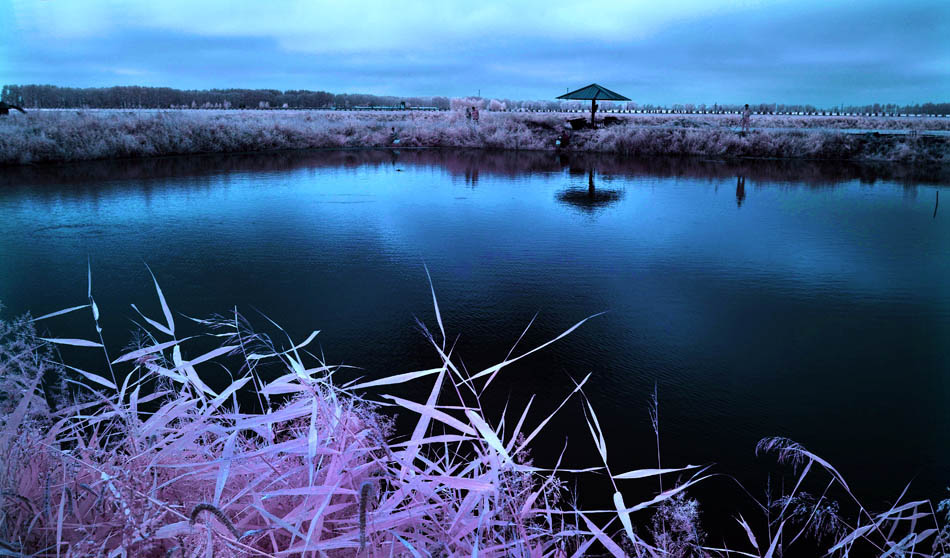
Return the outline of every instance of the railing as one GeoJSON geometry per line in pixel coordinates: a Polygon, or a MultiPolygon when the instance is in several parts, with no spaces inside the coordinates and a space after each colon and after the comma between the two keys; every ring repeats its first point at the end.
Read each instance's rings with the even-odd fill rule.
{"type": "Polygon", "coordinates": [[[333,110],[352,111],[405,111],[409,110],[414,111],[431,111],[448,110],[432,106],[413,106],[409,107],[401,106],[355,106],[353,107],[334,107],[333,110]]]}

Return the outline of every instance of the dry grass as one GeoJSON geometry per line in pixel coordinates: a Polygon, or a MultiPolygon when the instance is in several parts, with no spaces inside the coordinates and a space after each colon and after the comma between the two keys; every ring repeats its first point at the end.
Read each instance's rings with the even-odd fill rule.
{"type": "MultiPolygon", "coordinates": [[[[584,378],[540,421],[531,419],[531,404],[493,420],[481,407],[481,394],[508,366],[567,336],[585,319],[549,342],[473,374],[454,364],[433,288],[437,333],[425,333],[440,364],[430,369],[342,383],[334,379],[341,367],[326,364],[306,350],[318,333],[279,346],[253,331],[239,314],[205,320],[186,318],[204,333],[183,338],[157,281],[154,286],[163,312],[158,320],[144,315],[144,343],[112,360],[98,374],[54,363],[51,347],[68,345],[104,351],[104,340],[38,338],[33,324],[73,312],[91,312],[96,333],[101,333],[90,273],[88,303],[30,320],[0,322],[0,491],[0,556],[367,556],[469,556],[560,557],[593,555],[673,557],[727,555],[774,558],[812,529],[820,532],[834,514],[837,528],[826,552],[844,556],[859,546],[881,556],[937,556],[947,551],[948,533],[928,500],[896,504],[883,514],[867,512],[832,465],[787,439],[765,439],[759,447],[798,467],[798,481],[776,515],[765,503],[759,534],[742,517],[736,520],[749,540],[743,551],[705,546],[696,502],[685,497],[690,487],[712,476],[705,467],[657,468],[614,473],[609,466],[607,442],[593,406],[583,395],[584,378]],[[601,464],[581,470],[534,466],[529,455],[531,443],[569,399],[582,397],[585,416],[601,464]],[[580,510],[573,506],[562,476],[593,472],[606,474],[613,486],[614,509],[580,510]],[[651,482],[671,473],[687,479],[634,506],[624,503],[627,483],[651,482]],[[857,504],[857,518],[847,522],[826,499],[833,486],[841,489],[857,504]],[[429,384],[425,401],[412,401],[381,392],[406,382],[429,384]],[[820,499],[805,498],[799,490],[807,476],[820,470],[831,479],[820,499]],[[410,416],[414,425],[407,437],[394,433],[383,406],[410,416]],[[224,389],[214,390],[201,379],[225,370],[237,371],[224,389]],[[217,347],[197,352],[196,347],[211,340],[217,347]],[[652,525],[635,517],[653,513],[652,525]]],[[[659,433],[659,406],[654,395],[654,426],[659,433]]]]}
{"type": "MultiPolygon", "coordinates": [[[[0,119],[0,165],[27,164],[127,157],[325,148],[393,147],[392,132],[394,127],[401,147],[460,147],[514,150],[552,150],[571,113],[484,113],[478,126],[468,122],[460,112],[203,111],[37,111],[0,119]]],[[[573,133],[568,150],[647,155],[693,155],[722,158],[763,157],[851,160],[948,162],[950,139],[904,135],[875,137],[844,133],[847,129],[940,130],[950,129],[950,118],[899,118],[756,116],[751,134],[739,135],[737,115],[617,115],[621,123],[610,128],[573,133]]]]}
{"type": "MultiPolygon", "coordinates": [[[[250,331],[241,317],[195,320],[206,334],[179,338],[174,317],[156,281],[163,317],[140,316],[148,325],[145,344],[112,360],[102,373],[54,367],[46,348],[65,345],[104,350],[101,340],[35,337],[32,324],[73,312],[90,312],[99,323],[90,278],[89,303],[8,326],[8,349],[0,363],[6,385],[0,445],[4,475],[0,539],[7,552],[39,556],[458,556],[566,556],[567,549],[605,537],[598,528],[577,529],[569,508],[563,508],[561,470],[536,468],[529,459],[529,446],[552,415],[533,425],[526,408],[519,416],[492,421],[482,410],[479,393],[503,369],[536,349],[470,376],[454,365],[439,319],[439,336],[428,336],[442,365],[431,369],[340,384],[333,379],[339,368],[320,361],[306,351],[317,332],[282,349],[250,331]],[[399,383],[430,381],[429,397],[419,403],[378,392],[399,383]],[[384,405],[416,417],[410,437],[396,438],[379,408],[384,405]],[[233,361],[242,363],[229,386],[213,391],[200,377],[233,361]],[[44,394],[44,376],[52,370],[74,387],[51,399],[44,394]],[[218,339],[219,347],[190,358],[182,357],[203,340],[218,339]],[[240,394],[256,402],[254,410],[242,408],[240,394]]],[[[581,381],[564,401],[581,392],[581,381]]]]}

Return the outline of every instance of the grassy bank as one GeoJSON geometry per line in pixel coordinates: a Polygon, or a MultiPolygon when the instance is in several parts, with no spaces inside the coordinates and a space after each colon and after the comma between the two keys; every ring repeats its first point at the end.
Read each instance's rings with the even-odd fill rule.
{"type": "MultiPolygon", "coordinates": [[[[277,340],[255,333],[238,313],[197,320],[172,313],[156,282],[161,316],[144,316],[134,345],[106,358],[94,372],[59,364],[52,354],[56,347],[105,352],[90,276],[88,303],[37,318],[0,323],[0,556],[423,556],[572,557],[587,556],[729,556],[776,557],[802,548],[811,555],[943,556],[950,547],[950,531],[930,501],[897,502],[883,514],[867,511],[832,465],[787,439],[764,439],[759,448],[795,468],[797,481],[777,500],[754,503],[759,517],[736,517],[733,550],[703,533],[699,503],[688,496],[693,486],[719,475],[707,467],[690,466],[620,472],[609,467],[608,443],[583,388],[589,376],[566,388],[562,402],[541,402],[494,417],[481,406],[484,389],[519,360],[569,335],[581,322],[549,342],[473,374],[457,365],[436,304],[434,328],[423,328],[437,361],[433,369],[342,381],[343,367],[326,364],[308,351],[317,331],[302,340],[277,340]],[[535,464],[529,454],[537,436],[558,411],[583,414],[592,437],[590,468],[567,470],[561,463],[535,464]],[[613,509],[578,509],[568,479],[589,473],[604,477],[611,487],[613,509]],[[40,336],[34,331],[75,312],[88,313],[90,336],[83,340],[40,336]],[[425,386],[423,401],[413,401],[385,393],[407,383],[425,386]],[[410,417],[411,430],[395,433],[388,417],[394,410],[410,417]],[[659,484],[652,496],[634,505],[623,496],[659,484]],[[805,487],[824,487],[812,496],[805,487]],[[211,379],[229,377],[223,386],[211,379]]],[[[659,457],[657,447],[643,447],[645,454],[659,457]]]]}
{"type": "MultiPolygon", "coordinates": [[[[0,119],[0,164],[6,165],[149,156],[323,148],[392,147],[392,131],[394,127],[401,147],[459,147],[516,150],[552,150],[567,118],[580,115],[552,113],[484,113],[478,125],[469,124],[461,113],[453,112],[205,111],[36,111],[0,119]]],[[[753,119],[753,131],[747,135],[738,134],[739,119],[734,115],[616,115],[621,123],[605,128],[573,132],[567,150],[642,155],[679,155],[724,158],[776,158],[947,163],[950,159],[950,137],[902,134],[850,133],[846,130],[947,130],[950,119],[760,116],[753,119]]]]}

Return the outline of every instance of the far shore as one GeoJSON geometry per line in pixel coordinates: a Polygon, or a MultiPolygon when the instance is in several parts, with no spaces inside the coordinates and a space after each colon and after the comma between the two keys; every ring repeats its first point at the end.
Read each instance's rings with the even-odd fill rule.
{"type": "Polygon", "coordinates": [[[527,113],[483,112],[477,124],[458,112],[213,111],[209,110],[137,111],[42,110],[0,117],[0,164],[4,166],[192,154],[278,151],[298,149],[379,147],[417,148],[421,147],[612,153],[639,156],[695,156],[718,159],[766,158],[950,164],[950,118],[919,118],[756,115],[750,132],[740,133],[738,115],[702,114],[598,114],[599,127],[572,131],[566,121],[585,116],[577,113],[527,113]],[[604,127],[604,115],[616,122],[604,127]]]}

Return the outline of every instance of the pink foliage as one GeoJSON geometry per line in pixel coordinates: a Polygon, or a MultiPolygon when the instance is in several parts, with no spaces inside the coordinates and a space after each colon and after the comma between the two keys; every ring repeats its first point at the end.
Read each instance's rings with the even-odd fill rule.
{"type": "MultiPolygon", "coordinates": [[[[0,403],[0,463],[3,467],[0,547],[38,556],[274,556],[316,554],[329,557],[469,555],[530,557],[552,552],[568,535],[559,534],[571,524],[550,519],[560,502],[561,482],[552,472],[535,468],[528,457],[528,443],[541,428],[521,419],[513,430],[491,425],[477,397],[464,397],[450,385],[460,379],[458,367],[445,356],[444,343],[428,337],[443,362],[434,369],[338,384],[333,377],[341,368],[310,359],[306,349],[317,333],[283,351],[249,331],[242,319],[196,321],[225,340],[223,346],[183,360],[182,352],[195,350],[196,337],[176,338],[176,323],[157,284],[165,319],[147,320],[156,330],[147,334],[148,343],[115,359],[106,373],[94,373],[47,364],[50,355],[28,321],[0,325],[0,382],[5,390],[0,403]],[[416,418],[417,426],[409,439],[396,439],[374,400],[387,403],[416,418]],[[380,388],[422,380],[432,384],[430,397],[419,403],[379,393],[380,388]],[[236,359],[244,364],[231,384],[215,392],[198,375],[236,359]],[[82,391],[50,398],[42,377],[52,371],[62,378],[72,375],[82,391]],[[258,410],[243,409],[238,393],[253,394],[258,410]],[[266,371],[283,371],[269,382],[262,379],[266,371]],[[113,369],[124,376],[116,383],[113,369]]],[[[48,343],[100,347],[99,342],[51,338],[48,343]]]]}
{"type": "Polygon", "coordinates": [[[479,97],[466,97],[464,98],[452,98],[450,101],[450,109],[453,111],[459,111],[464,112],[465,108],[478,107],[480,111],[485,108],[486,100],[479,97]]]}
{"type": "MultiPolygon", "coordinates": [[[[183,336],[156,281],[155,285],[164,317],[146,320],[142,345],[119,356],[98,374],[53,363],[52,344],[103,349],[95,340],[36,337],[35,322],[90,309],[98,332],[99,310],[93,299],[90,274],[88,303],[33,319],[0,324],[0,554],[15,556],[113,557],[218,556],[428,557],[471,556],[522,558],[584,556],[596,543],[615,556],[706,556],[697,502],[684,496],[687,488],[710,477],[704,467],[642,469],[614,474],[607,461],[607,443],[592,405],[585,398],[584,415],[603,466],[576,470],[535,467],[528,454],[533,439],[571,398],[580,395],[589,375],[576,384],[557,407],[545,403],[546,419],[530,419],[530,405],[492,420],[482,408],[480,395],[503,369],[572,333],[585,319],[550,341],[474,374],[453,362],[437,304],[438,335],[425,333],[440,361],[431,369],[340,382],[341,368],[314,359],[306,349],[319,332],[278,349],[266,337],[255,335],[241,316],[193,321],[205,335],[183,336]],[[615,509],[582,511],[565,504],[567,493],[560,474],[604,472],[613,488],[615,509]],[[688,473],[692,475],[634,506],[624,504],[625,482],[688,473]],[[380,409],[382,403],[409,415],[415,425],[410,436],[397,438],[380,409]],[[426,383],[429,396],[418,402],[380,392],[407,382],[426,383]],[[630,514],[653,509],[652,544],[636,533],[630,514]],[[231,383],[214,390],[201,379],[237,361],[231,383]],[[224,339],[218,348],[197,350],[201,339],[224,339]]],[[[859,508],[857,521],[839,522],[837,505],[826,505],[820,522],[842,525],[827,555],[862,544],[879,552],[895,548],[926,558],[946,555],[946,533],[928,500],[895,504],[884,514],[871,514],[860,503],[833,465],[787,438],[768,438],[756,448],[794,466],[799,478],[783,502],[806,501],[799,487],[810,472],[827,474],[859,508]],[[930,553],[923,542],[939,531],[930,553]]],[[[756,553],[747,556],[777,556],[796,541],[791,523],[807,518],[799,534],[818,527],[809,508],[783,506],[778,515],[752,523],[766,530],[757,537],[745,518],[737,518],[756,553]]],[[[683,149],[701,149],[700,139],[685,131],[665,138],[683,149]]]]}
{"type": "MultiPolygon", "coordinates": [[[[395,127],[402,147],[464,147],[523,150],[553,149],[558,136],[565,130],[567,115],[560,113],[519,113],[483,112],[477,127],[464,118],[464,107],[487,104],[483,98],[452,99],[453,112],[400,111],[386,112],[284,111],[39,111],[0,120],[0,165],[197,153],[267,151],[289,149],[391,147],[391,129],[395,127]]],[[[950,119],[792,116],[754,115],[751,135],[739,135],[739,116],[723,114],[613,114],[619,123],[603,129],[576,131],[570,143],[570,150],[663,155],[694,155],[708,157],[760,157],[943,162],[950,160],[950,136],[929,136],[901,133],[873,135],[862,130],[901,131],[949,130],[950,119]]],[[[505,104],[491,100],[491,110],[503,110],[505,104]]]]}

